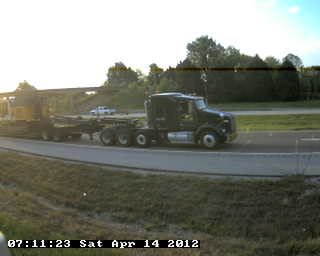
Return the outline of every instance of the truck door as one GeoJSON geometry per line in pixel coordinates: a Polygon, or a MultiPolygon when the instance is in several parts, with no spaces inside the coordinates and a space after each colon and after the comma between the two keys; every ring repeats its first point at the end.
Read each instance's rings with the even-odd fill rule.
{"type": "Polygon", "coordinates": [[[162,104],[159,104],[155,106],[154,111],[154,115],[155,127],[159,129],[165,129],[169,128],[168,125],[168,119],[167,121],[168,113],[168,109],[166,105],[162,104]]]}
{"type": "Polygon", "coordinates": [[[193,130],[197,128],[197,113],[195,108],[194,101],[190,100],[180,100],[177,104],[177,110],[178,122],[180,130],[184,130],[189,131],[193,130]]]}

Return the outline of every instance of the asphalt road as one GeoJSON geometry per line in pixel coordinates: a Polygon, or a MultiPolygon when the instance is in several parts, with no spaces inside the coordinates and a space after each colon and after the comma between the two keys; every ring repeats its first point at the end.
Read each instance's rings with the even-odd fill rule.
{"type": "Polygon", "coordinates": [[[237,139],[231,144],[227,144],[221,145],[218,149],[219,151],[228,152],[239,152],[262,153],[286,153],[309,152],[320,152],[320,133],[319,129],[314,131],[293,131],[263,132],[265,131],[257,132],[244,132],[240,133],[237,139]]]}
{"type": "Polygon", "coordinates": [[[79,142],[79,145],[64,143],[45,142],[41,141],[0,137],[0,147],[34,154],[70,160],[109,165],[121,167],[131,167],[143,170],[144,169],[159,171],[168,171],[218,175],[255,176],[263,177],[267,176],[274,177],[292,174],[320,175],[320,131],[307,131],[303,132],[279,132],[275,133],[265,132],[242,133],[234,143],[221,146],[214,151],[206,151],[199,148],[183,147],[175,147],[168,148],[160,147],[148,149],[109,147],[104,147],[96,145],[84,145],[85,139],[79,142]]]}
{"type": "MultiPolygon", "coordinates": [[[[310,131],[286,131],[268,132],[264,131],[250,132],[239,132],[237,139],[233,142],[220,145],[213,152],[225,152],[248,153],[285,153],[308,152],[320,152],[320,130],[310,131]]],[[[173,151],[177,150],[181,151],[212,152],[211,150],[207,150],[197,146],[184,145],[182,146],[174,146],[170,147],[166,146],[154,146],[148,150],[164,150],[173,151]]],[[[69,144],[91,145],[102,146],[98,136],[99,135],[94,136],[94,140],[90,141],[88,136],[84,135],[82,140],[76,142],[72,141],[65,142],[69,144]]]]}

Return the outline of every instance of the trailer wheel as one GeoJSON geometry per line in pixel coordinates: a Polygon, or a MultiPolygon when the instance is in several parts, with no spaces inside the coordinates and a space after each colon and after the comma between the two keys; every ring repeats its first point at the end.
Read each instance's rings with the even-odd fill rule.
{"type": "Polygon", "coordinates": [[[113,131],[109,129],[105,129],[107,130],[103,130],[100,134],[100,141],[101,141],[103,145],[107,146],[111,146],[115,144],[115,135],[114,131],[113,131]]]}
{"type": "Polygon", "coordinates": [[[122,130],[124,131],[119,131],[117,135],[117,144],[121,146],[126,147],[130,146],[132,142],[132,138],[130,132],[126,130],[122,130]]]}
{"type": "Polygon", "coordinates": [[[41,132],[41,136],[42,140],[47,141],[48,141],[52,140],[52,136],[53,137],[50,131],[48,130],[42,130],[41,132]]]}
{"type": "Polygon", "coordinates": [[[135,144],[140,147],[149,147],[151,143],[151,139],[149,135],[146,132],[142,131],[137,131],[135,134],[134,138],[135,140],[135,144]]]}
{"type": "Polygon", "coordinates": [[[77,140],[81,138],[82,136],[82,134],[80,133],[74,133],[76,134],[71,134],[71,138],[74,140],[77,140]]]}
{"type": "Polygon", "coordinates": [[[215,132],[209,131],[205,131],[201,133],[199,139],[200,137],[200,142],[202,146],[208,149],[214,149],[217,144],[219,140],[218,136],[215,132]]]}
{"type": "Polygon", "coordinates": [[[60,142],[65,141],[67,137],[63,132],[59,131],[55,131],[53,135],[53,140],[56,142],[60,142]]]}

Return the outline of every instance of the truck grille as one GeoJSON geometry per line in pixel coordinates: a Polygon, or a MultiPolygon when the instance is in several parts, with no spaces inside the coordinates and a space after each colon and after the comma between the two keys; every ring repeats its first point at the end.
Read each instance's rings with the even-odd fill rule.
{"type": "Polygon", "coordinates": [[[234,116],[230,114],[228,114],[228,115],[224,117],[224,127],[229,134],[236,132],[236,122],[234,116]]]}

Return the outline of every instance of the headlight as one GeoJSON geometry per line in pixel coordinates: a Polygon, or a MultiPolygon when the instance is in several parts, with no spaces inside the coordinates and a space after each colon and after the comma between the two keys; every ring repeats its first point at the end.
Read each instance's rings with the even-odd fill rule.
{"type": "Polygon", "coordinates": [[[220,117],[223,118],[224,116],[224,114],[223,113],[219,113],[220,117]]]}

